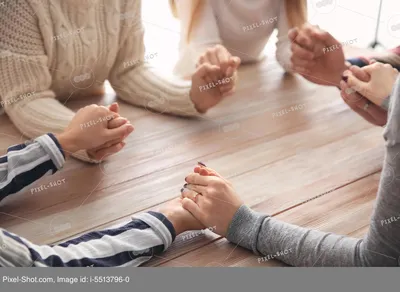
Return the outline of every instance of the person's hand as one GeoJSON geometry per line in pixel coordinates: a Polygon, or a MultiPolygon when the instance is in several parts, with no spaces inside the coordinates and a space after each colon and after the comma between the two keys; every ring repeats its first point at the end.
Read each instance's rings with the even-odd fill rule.
{"type": "Polygon", "coordinates": [[[389,97],[391,93],[399,73],[397,69],[394,68],[390,65],[376,62],[372,64],[367,66],[366,66],[361,69],[370,76],[369,81],[360,80],[350,72],[352,71],[347,71],[343,74],[348,78],[347,84],[353,89],[368,99],[376,105],[381,106],[385,99],[389,97]]]}
{"type": "Polygon", "coordinates": [[[213,170],[203,167],[197,166],[192,174],[188,175],[185,179],[187,183],[181,191],[182,198],[182,206],[187,210],[205,226],[215,226],[214,232],[222,236],[226,236],[230,224],[235,214],[243,203],[239,196],[237,195],[230,182],[221,177],[218,173],[213,170]]]}
{"type": "MultiPolygon", "coordinates": [[[[225,77],[232,78],[237,78],[237,69],[241,63],[241,59],[236,56],[232,56],[230,52],[222,45],[216,45],[216,47],[208,48],[206,52],[200,56],[198,61],[195,68],[197,68],[206,63],[220,67],[221,71],[219,77],[221,79],[225,77]]],[[[227,89],[233,89],[232,83],[224,85],[227,89]]]]}
{"type": "Polygon", "coordinates": [[[327,32],[322,30],[317,26],[307,24],[300,28],[294,28],[290,30],[288,36],[292,43],[291,47],[292,55],[291,59],[293,70],[301,75],[306,79],[316,84],[334,86],[338,86],[340,82],[342,74],[347,68],[344,54],[341,43],[336,40],[332,35],[327,32]]]}
{"type": "Polygon", "coordinates": [[[191,98],[195,105],[197,110],[201,113],[205,113],[209,109],[217,104],[225,97],[233,92],[234,92],[237,81],[237,69],[240,64],[240,58],[231,56],[231,55],[222,45],[217,45],[216,47],[208,49],[206,53],[199,58],[196,71],[192,77],[192,87],[190,93],[191,98]]]}
{"type": "Polygon", "coordinates": [[[188,211],[183,208],[182,203],[182,198],[176,198],[160,208],[158,211],[164,215],[172,224],[174,228],[177,235],[190,230],[200,230],[206,227],[198,220],[188,211]]]}
{"type": "Polygon", "coordinates": [[[79,110],[63,133],[57,136],[58,139],[66,155],[82,150],[94,149],[108,143],[124,137],[130,134],[133,130],[133,126],[129,123],[125,123],[120,127],[113,129],[109,129],[108,126],[109,121],[119,117],[119,115],[102,106],[90,105],[79,110]]]}
{"type": "MultiPolygon", "coordinates": [[[[124,148],[126,144],[124,141],[130,133],[120,138],[118,138],[112,141],[107,142],[100,146],[96,148],[87,150],[88,156],[92,159],[96,160],[101,161],[110,156],[119,152],[124,148]]],[[[108,122],[108,129],[115,129],[120,127],[130,122],[126,118],[120,117],[119,112],[119,107],[118,103],[113,103],[108,107],[111,112],[115,113],[117,117],[113,119],[108,122]]]]}
{"type": "MultiPolygon", "coordinates": [[[[361,116],[366,120],[371,123],[378,126],[384,126],[387,122],[387,111],[378,106],[374,104],[369,102],[369,100],[364,97],[349,86],[343,79],[340,84],[341,96],[344,101],[350,108],[361,116]]],[[[364,71],[360,68],[356,66],[351,66],[349,69],[352,75],[354,75],[358,79],[367,82],[370,80],[370,76],[364,71]]],[[[351,74],[345,70],[344,74],[346,75],[351,74]]],[[[345,76],[346,81],[347,80],[348,76],[345,76]]]]}

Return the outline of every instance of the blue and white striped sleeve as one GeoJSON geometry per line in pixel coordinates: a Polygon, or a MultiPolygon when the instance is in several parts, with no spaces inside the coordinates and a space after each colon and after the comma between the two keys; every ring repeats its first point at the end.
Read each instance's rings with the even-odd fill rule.
{"type": "Polygon", "coordinates": [[[175,230],[172,224],[165,216],[160,213],[152,212],[141,214],[128,223],[117,227],[100,231],[94,231],[57,245],[36,245],[12,233],[0,229],[0,266],[7,267],[28,267],[32,266],[39,267],[117,267],[138,266],[146,262],[156,255],[163,252],[171,245],[174,240],[176,235],[175,230]]]}
{"type": "Polygon", "coordinates": [[[62,168],[65,162],[65,157],[61,146],[56,138],[53,134],[47,134],[36,139],[30,143],[26,143],[9,147],[6,155],[0,157],[0,201],[6,197],[19,191],[44,176],[49,174],[53,174],[58,170],[62,168]]]}

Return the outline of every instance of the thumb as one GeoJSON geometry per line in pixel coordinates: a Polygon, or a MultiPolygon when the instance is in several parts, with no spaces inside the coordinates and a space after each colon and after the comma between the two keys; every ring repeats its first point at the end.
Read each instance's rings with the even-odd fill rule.
{"type": "Polygon", "coordinates": [[[204,224],[203,221],[203,215],[201,211],[199,206],[193,201],[192,200],[187,198],[183,198],[182,200],[182,204],[183,208],[190,212],[192,215],[202,223],[204,224]]]}
{"type": "Polygon", "coordinates": [[[113,129],[107,129],[106,131],[107,139],[109,140],[118,139],[118,138],[126,136],[133,132],[134,128],[133,125],[129,124],[124,124],[123,126],[113,129]]]}
{"type": "Polygon", "coordinates": [[[361,93],[365,90],[368,85],[368,83],[360,80],[353,75],[354,74],[349,74],[347,83],[349,87],[353,89],[362,94],[364,93],[361,93]]]}

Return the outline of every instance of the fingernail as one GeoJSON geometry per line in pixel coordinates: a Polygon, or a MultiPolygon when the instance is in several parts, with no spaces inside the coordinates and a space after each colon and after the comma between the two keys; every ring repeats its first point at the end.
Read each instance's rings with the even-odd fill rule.
{"type": "Polygon", "coordinates": [[[180,192],[181,191],[182,194],[184,192],[184,188],[181,188],[180,192]]]}
{"type": "Polygon", "coordinates": [[[342,79],[343,81],[347,82],[348,80],[348,76],[344,76],[343,74],[342,79]]]}
{"type": "Polygon", "coordinates": [[[133,126],[129,124],[128,126],[127,124],[127,132],[128,134],[132,132],[133,132],[134,128],[133,126]]]}
{"type": "Polygon", "coordinates": [[[183,187],[186,188],[187,188],[188,184],[186,182],[183,187]]]}
{"type": "Polygon", "coordinates": [[[207,166],[203,163],[199,161],[198,160],[198,165],[205,167],[207,166]]]}

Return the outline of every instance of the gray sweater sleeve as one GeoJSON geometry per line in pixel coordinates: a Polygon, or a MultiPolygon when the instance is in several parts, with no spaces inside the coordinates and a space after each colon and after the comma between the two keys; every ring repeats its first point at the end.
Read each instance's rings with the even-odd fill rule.
{"type": "Polygon", "coordinates": [[[398,79],[390,101],[388,122],[384,131],[384,135],[386,151],[377,198],[368,233],[364,239],[357,239],[300,227],[286,223],[272,217],[256,213],[244,205],[239,208],[230,225],[227,236],[228,240],[243,247],[253,250],[256,254],[273,257],[293,266],[400,266],[400,260],[400,79],[398,79]]]}

